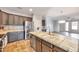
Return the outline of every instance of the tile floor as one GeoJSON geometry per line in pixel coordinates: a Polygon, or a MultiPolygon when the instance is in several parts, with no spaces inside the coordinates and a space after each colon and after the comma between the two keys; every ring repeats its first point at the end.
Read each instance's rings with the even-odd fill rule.
{"type": "Polygon", "coordinates": [[[8,43],[7,45],[3,50],[3,52],[33,52],[35,51],[31,48],[30,44],[30,40],[20,40],[22,41],[17,41],[12,43],[8,43]]]}

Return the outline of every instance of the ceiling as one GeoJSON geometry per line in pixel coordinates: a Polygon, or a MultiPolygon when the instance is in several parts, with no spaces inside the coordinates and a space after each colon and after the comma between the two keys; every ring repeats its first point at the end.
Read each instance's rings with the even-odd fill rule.
{"type": "Polygon", "coordinates": [[[77,7],[0,7],[1,10],[11,13],[22,15],[31,17],[33,14],[45,16],[53,16],[51,17],[57,16],[66,15],[70,14],[79,13],[79,8],[77,7]],[[28,10],[30,9],[34,10],[31,12],[28,10]]]}
{"type": "Polygon", "coordinates": [[[32,14],[42,15],[46,15],[47,11],[51,8],[47,7],[0,7],[0,9],[7,11],[14,12],[14,13],[18,13],[30,16],[32,16],[32,14]],[[30,9],[34,10],[31,12],[28,10],[30,9]]]}

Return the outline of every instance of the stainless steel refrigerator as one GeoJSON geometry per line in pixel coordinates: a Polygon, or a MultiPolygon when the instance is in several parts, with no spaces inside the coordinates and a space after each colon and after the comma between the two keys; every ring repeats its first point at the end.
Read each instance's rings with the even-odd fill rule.
{"type": "Polygon", "coordinates": [[[24,27],[25,33],[25,39],[28,39],[29,37],[29,32],[33,31],[32,30],[32,22],[28,21],[25,21],[24,27]]]}

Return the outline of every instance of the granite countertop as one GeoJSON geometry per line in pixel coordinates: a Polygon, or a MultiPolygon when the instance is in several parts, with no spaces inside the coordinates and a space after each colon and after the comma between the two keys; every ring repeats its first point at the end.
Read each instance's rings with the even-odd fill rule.
{"type": "Polygon", "coordinates": [[[64,32],[59,32],[59,34],[61,34],[65,36],[71,37],[77,39],[79,39],[79,34],[74,33],[64,32]]]}
{"type": "Polygon", "coordinates": [[[65,36],[58,33],[51,33],[51,35],[50,35],[46,32],[30,32],[30,34],[32,34],[48,42],[61,48],[67,51],[75,52],[78,51],[78,39],[73,39],[75,38],[65,36]]]}
{"type": "Polygon", "coordinates": [[[22,31],[24,30],[0,30],[0,34],[7,34],[9,32],[13,32],[22,31]]]}

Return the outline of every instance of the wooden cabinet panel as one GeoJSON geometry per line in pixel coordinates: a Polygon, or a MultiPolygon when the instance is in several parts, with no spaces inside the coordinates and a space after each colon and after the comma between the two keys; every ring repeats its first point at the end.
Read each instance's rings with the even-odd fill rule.
{"type": "Polygon", "coordinates": [[[0,9],[0,26],[2,23],[2,13],[0,9]]]}
{"type": "Polygon", "coordinates": [[[41,39],[36,36],[32,34],[30,34],[31,42],[31,46],[33,47],[35,51],[40,52],[68,52],[66,51],[65,50],[54,45],[48,42],[43,40],[44,39],[41,39]]]}
{"type": "Polygon", "coordinates": [[[14,24],[17,25],[18,25],[19,17],[20,16],[14,16],[14,24]]]}
{"type": "Polygon", "coordinates": [[[24,38],[24,31],[20,31],[22,32],[18,32],[17,36],[18,34],[18,40],[23,40],[24,38]]]}
{"type": "Polygon", "coordinates": [[[8,14],[4,12],[2,12],[2,24],[4,24],[4,25],[8,24],[8,14]]]}
{"type": "Polygon", "coordinates": [[[9,32],[8,35],[8,42],[12,42],[20,40],[23,40],[24,38],[24,32],[23,31],[21,32],[9,32]]]}
{"type": "Polygon", "coordinates": [[[23,25],[23,19],[24,21],[23,17],[19,17],[19,21],[18,19],[20,25],[23,25]]]}
{"type": "Polygon", "coordinates": [[[24,17],[24,21],[28,20],[26,19],[28,18],[24,17]]]}
{"type": "Polygon", "coordinates": [[[42,50],[42,44],[40,39],[38,37],[36,40],[36,50],[37,52],[41,52],[42,50]]]}
{"type": "Polygon", "coordinates": [[[52,52],[52,48],[49,47],[44,44],[42,44],[42,52],[52,52]]]}
{"type": "Polygon", "coordinates": [[[42,41],[42,52],[52,52],[53,48],[52,50],[52,45],[49,43],[45,41],[42,41]]]}
{"type": "Polygon", "coordinates": [[[14,15],[9,14],[9,24],[14,24],[14,15]]]}
{"type": "Polygon", "coordinates": [[[18,34],[17,36],[18,32],[9,32],[8,35],[8,42],[13,42],[18,40],[18,34]]]}
{"type": "Polygon", "coordinates": [[[66,52],[66,51],[58,47],[54,46],[54,52],[66,52]]]}
{"type": "Polygon", "coordinates": [[[31,36],[31,41],[30,42],[31,46],[35,51],[36,49],[36,38],[33,36],[31,36]]]}

